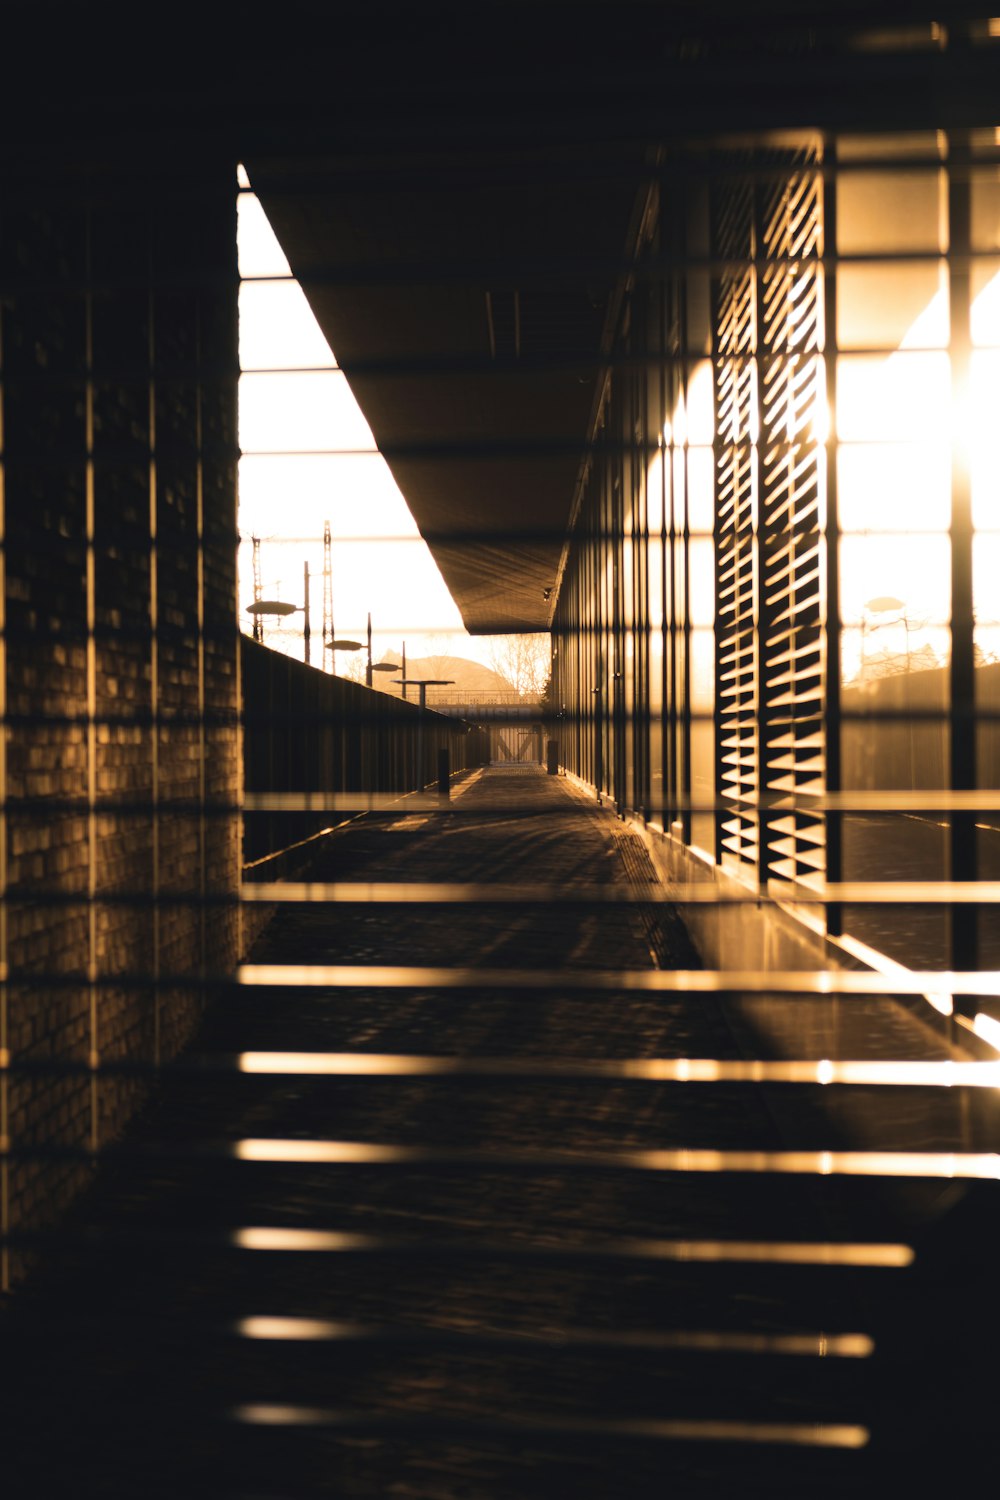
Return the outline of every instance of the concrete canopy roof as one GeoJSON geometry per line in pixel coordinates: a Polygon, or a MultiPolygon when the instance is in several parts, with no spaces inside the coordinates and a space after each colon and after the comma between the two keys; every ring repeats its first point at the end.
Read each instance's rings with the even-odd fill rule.
{"type": "Polygon", "coordinates": [[[40,65],[12,70],[0,97],[0,161],[30,174],[34,157],[87,170],[106,159],[164,179],[244,164],[471,630],[534,630],[549,620],[544,591],[554,587],[602,360],[601,331],[618,283],[647,142],[674,149],[685,140],[787,128],[864,130],[994,126],[1000,85],[1000,51],[979,5],[952,0],[945,26],[931,0],[587,0],[369,1],[364,6],[288,0],[261,26],[244,15],[183,0],[151,10],[149,31],[127,67],[113,41],[136,38],[134,5],[109,0],[96,27],[91,7],[68,8],[53,28],[50,7],[11,0],[21,53],[40,65]]]}
{"type": "Polygon", "coordinates": [[[850,122],[855,130],[966,112],[996,84],[994,54],[965,45],[961,26],[949,29],[956,45],[943,51],[933,5],[900,7],[887,0],[706,0],[525,0],[467,6],[456,3],[328,8],[287,0],[299,21],[293,61],[277,33],[264,50],[251,38],[241,64],[240,157],[471,632],[546,628],[602,364],[602,332],[621,278],[650,143],[672,150],[685,139],[850,122]]]}
{"type": "Polygon", "coordinates": [[[623,258],[643,157],[635,146],[511,140],[429,143],[418,149],[293,161],[249,159],[248,170],[277,236],[471,633],[532,631],[546,629],[597,384],[606,311],[623,258]]]}

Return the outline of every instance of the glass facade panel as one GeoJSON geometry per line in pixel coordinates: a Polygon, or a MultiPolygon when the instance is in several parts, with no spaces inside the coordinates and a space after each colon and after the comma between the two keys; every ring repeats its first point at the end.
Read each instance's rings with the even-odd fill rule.
{"type": "Polygon", "coordinates": [[[836,422],[838,439],[845,442],[876,442],[911,441],[947,438],[950,428],[951,392],[948,356],[942,353],[901,351],[884,358],[872,355],[845,355],[838,359],[836,389],[836,422]]]}
{"type": "Polygon", "coordinates": [[[648,468],[646,483],[646,496],[647,528],[650,536],[660,534],[664,519],[664,462],[662,449],[653,456],[648,468]]]}
{"type": "Polygon", "coordinates": [[[855,133],[841,135],[836,138],[836,155],[839,163],[848,164],[879,161],[885,163],[926,161],[942,155],[945,148],[945,140],[940,132],[934,130],[897,132],[887,131],[875,134],[855,133]]]}
{"type": "Polygon", "coordinates": [[[972,249],[977,252],[1000,251],[1000,166],[976,167],[971,174],[971,237],[972,249]]]}
{"type": "Polygon", "coordinates": [[[714,480],[715,456],[711,447],[688,448],[687,459],[687,505],[689,529],[692,534],[712,534],[714,523],[715,484],[714,480]]]}
{"type": "MultiPolygon", "coordinates": [[[[677,835],[760,889],[776,878],[821,888],[824,880],[940,878],[969,867],[960,821],[950,814],[852,809],[828,817],[809,811],[815,793],[911,791],[997,782],[998,738],[984,717],[975,736],[978,773],[950,719],[952,699],[973,684],[981,711],[1000,695],[1000,422],[1000,171],[955,169],[964,143],[933,133],[841,139],[831,157],[814,141],[797,150],[774,147],[720,152],[715,176],[658,208],[662,367],[634,404],[623,379],[612,392],[604,429],[632,436],[640,422],[663,447],[643,461],[644,563],[608,570],[609,551],[595,566],[606,584],[601,616],[634,639],[635,682],[646,683],[650,789],[658,775],[677,835]],[[800,797],[777,814],[763,799],[800,797]],[[713,279],[702,273],[702,256],[713,258],[713,279]],[[675,272],[687,253],[700,263],[675,272]]],[[[905,960],[915,933],[927,964],[945,964],[957,950],[947,912],[902,914],[891,937],[873,907],[829,908],[837,929],[905,960]]],[[[596,449],[592,495],[608,495],[615,459],[596,449]]],[[[614,713],[605,675],[600,701],[604,715],[614,713]]]]}
{"type": "Polygon", "coordinates": [[[923,532],[947,530],[951,516],[951,450],[949,444],[940,441],[909,444],[839,444],[837,454],[838,498],[840,522],[843,531],[923,532]]]}
{"type": "MultiPolygon", "coordinates": [[[[662,632],[658,630],[651,632],[649,640],[649,709],[654,716],[653,723],[658,733],[660,728],[659,717],[664,705],[663,682],[664,657],[662,632]]],[[[654,767],[656,764],[656,757],[651,751],[651,757],[654,767]]]]}
{"type": "MultiPolygon", "coordinates": [[[[715,744],[713,724],[709,721],[695,719],[690,728],[691,760],[691,799],[694,807],[711,807],[715,799],[714,777],[715,744]]],[[[694,812],[691,818],[691,844],[711,856],[715,854],[716,820],[714,814],[707,812],[694,812]]]]}
{"type": "Polygon", "coordinates": [[[892,535],[845,536],[841,542],[841,617],[846,625],[866,623],[870,634],[887,622],[902,620],[912,632],[928,625],[947,624],[950,612],[950,575],[948,542],[940,536],[913,533],[904,538],[892,535]]]}
{"type": "Polygon", "coordinates": [[[671,470],[672,482],[670,488],[670,520],[675,534],[682,533],[686,522],[687,507],[686,502],[686,455],[682,446],[671,449],[671,470]]]}
{"type": "MultiPolygon", "coordinates": [[[[920,649],[899,618],[882,628],[844,632],[845,686],[841,689],[842,733],[842,778],[845,791],[933,790],[949,785],[949,764],[947,727],[949,631],[942,629],[922,632],[920,649]]],[[[931,881],[945,879],[949,866],[947,821],[935,812],[885,811],[846,814],[841,821],[843,874],[845,881],[931,881]]],[[[945,907],[927,909],[898,904],[892,908],[864,905],[844,907],[845,932],[906,965],[944,967],[949,963],[949,921],[945,907]]]]}
{"type": "Polygon", "coordinates": [[[971,267],[971,294],[972,298],[971,327],[973,344],[979,347],[990,347],[1000,345],[1000,262],[992,258],[976,260],[971,267]]]}
{"type": "Polygon", "coordinates": [[[658,634],[664,622],[664,548],[661,540],[650,538],[647,549],[648,566],[647,605],[648,624],[652,636],[658,634]]]}
{"type": "Polygon", "coordinates": [[[943,172],[932,168],[922,172],[916,168],[905,171],[856,169],[842,174],[838,182],[838,209],[836,247],[839,254],[891,253],[895,251],[942,252],[947,249],[946,212],[946,180],[943,172]]]}
{"type": "Polygon", "coordinates": [[[969,459],[971,470],[973,524],[978,529],[1000,529],[1000,422],[997,415],[1000,410],[1000,351],[980,349],[973,353],[971,365],[971,410],[967,426],[969,459]]]}
{"type": "Polygon", "coordinates": [[[946,268],[943,262],[937,264],[908,261],[869,264],[849,263],[839,268],[837,275],[837,342],[841,349],[895,349],[902,345],[911,348],[942,348],[948,343],[949,327],[946,268]]]}
{"type": "Polygon", "coordinates": [[[845,687],[856,688],[888,676],[894,676],[906,671],[945,669],[950,658],[951,632],[946,626],[917,626],[897,612],[887,611],[884,619],[870,610],[860,626],[841,631],[841,678],[845,687]]]}
{"type": "Polygon", "coordinates": [[[688,620],[693,628],[713,626],[715,617],[714,546],[711,537],[692,537],[689,543],[689,597],[688,620]]]}
{"type": "Polygon", "coordinates": [[[977,634],[981,646],[988,638],[984,627],[993,627],[994,655],[1000,640],[1000,532],[985,532],[975,537],[973,545],[973,582],[974,618],[977,626],[984,628],[977,634]]]}
{"type": "MultiPolygon", "coordinates": [[[[692,447],[712,444],[715,434],[715,423],[713,403],[713,374],[711,362],[704,360],[698,362],[690,372],[688,384],[686,410],[687,415],[684,439],[692,447]]],[[[675,433],[675,441],[680,440],[675,433]]]]}
{"type": "Polygon", "coordinates": [[[711,716],[714,705],[715,683],[715,631],[708,628],[691,629],[689,640],[691,671],[691,689],[690,706],[692,714],[700,716],[711,716]]]}
{"type": "MultiPolygon", "coordinates": [[[[976,745],[978,785],[983,788],[1000,789],[1000,632],[993,624],[976,628],[974,640],[976,666],[975,677],[977,722],[976,745]]],[[[980,880],[1000,881],[1000,811],[984,809],[976,814],[976,873],[980,880]]],[[[981,915],[979,935],[979,962],[982,967],[1000,968],[1000,923],[990,919],[993,909],[986,909],[988,915],[981,915]]]]}

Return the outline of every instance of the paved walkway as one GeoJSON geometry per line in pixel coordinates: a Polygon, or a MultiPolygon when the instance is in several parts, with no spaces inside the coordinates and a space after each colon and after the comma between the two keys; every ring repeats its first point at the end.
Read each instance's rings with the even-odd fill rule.
{"type": "MultiPolygon", "coordinates": [[[[891,1003],[579,988],[583,973],[698,967],[671,909],[610,904],[335,904],[284,905],[256,946],[255,964],[348,964],[551,971],[548,985],[379,988],[372,985],[232,986],[209,1015],[186,1073],[174,1073],[77,1217],[54,1265],[36,1279],[10,1324],[10,1367],[28,1371],[9,1407],[16,1494],[415,1497],[431,1500],[750,1494],[882,1494],[971,1448],[984,1404],[970,1372],[995,1331],[996,1313],[964,1303],[992,1273],[974,1238],[992,1232],[992,1198],[968,1194],[955,1211],[974,1221],[955,1237],[940,1228],[958,1190],[949,1182],[841,1175],[833,1159],[791,1172],[770,1170],[787,1151],[986,1149],[994,1118],[963,1090],[681,1081],[670,1060],[714,1059],[722,1068],[761,1056],[946,1059],[945,1045],[891,1003]],[[439,1059],[437,1075],[413,1076],[414,1058],[439,1059]]],[[[491,771],[475,778],[446,811],[365,817],[338,833],[311,875],[315,881],[540,883],[555,892],[653,877],[641,842],[563,782],[538,773],[491,771]]]]}

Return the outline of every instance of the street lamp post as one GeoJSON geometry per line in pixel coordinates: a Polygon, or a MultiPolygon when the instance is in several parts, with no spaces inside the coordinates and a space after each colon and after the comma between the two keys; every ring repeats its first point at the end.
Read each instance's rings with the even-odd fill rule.
{"type": "Polygon", "coordinates": [[[304,577],[305,593],[303,606],[296,606],[285,601],[264,599],[257,597],[245,609],[254,617],[255,631],[255,638],[261,638],[256,636],[256,628],[259,621],[266,616],[285,618],[297,612],[304,612],[305,617],[304,640],[305,660],[308,664],[310,646],[308,610],[309,602],[309,588],[308,563],[306,563],[304,577]]]}
{"type": "MultiPolygon", "coordinates": [[[[362,649],[362,643],[353,640],[343,639],[335,639],[326,642],[326,648],[335,653],[338,651],[347,651],[354,652],[362,649]]],[[[333,665],[335,670],[335,657],[334,655],[333,665]]]]}
{"type": "Polygon", "coordinates": [[[369,611],[367,621],[367,651],[366,684],[370,689],[373,685],[373,673],[395,672],[399,669],[394,663],[388,662],[372,663],[372,630],[371,615],[369,611]]]}
{"type": "Polygon", "coordinates": [[[254,617],[254,638],[262,641],[262,636],[257,633],[258,626],[264,616],[286,618],[295,613],[302,612],[304,616],[303,633],[304,659],[305,664],[310,664],[311,641],[310,601],[310,576],[308,560],[303,564],[303,606],[298,606],[279,600],[265,600],[256,595],[257,580],[255,576],[255,598],[245,610],[254,617]]]}

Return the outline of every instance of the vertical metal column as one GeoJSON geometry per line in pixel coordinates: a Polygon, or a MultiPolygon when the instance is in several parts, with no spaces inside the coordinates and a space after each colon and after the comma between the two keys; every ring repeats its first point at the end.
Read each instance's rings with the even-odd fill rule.
{"type": "MultiPolygon", "coordinates": [[[[663,443],[664,495],[662,536],[664,552],[663,565],[664,666],[663,671],[664,703],[663,725],[664,745],[663,756],[664,828],[669,829],[682,814],[678,762],[678,737],[679,733],[676,611],[676,540],[674,518],[673,475],[673,433],[670,440],[663,443]]],[[[661,369],[661,421],[664,431],[668,404],[674,396],[680,294],[676,272],[670,283],[670,313],[668,318],[665,287],[661,315],[660,365],[661,369]]],[[[671,221],[671,252],[676,253],[676,216],[671,221]]]]}
{"type": "MultiPolygon", "coordinates": [[[[208,875],[207,775],[205,608],[205,544],[202,368],[203,364],[201,303],[199,299],[196,321],[195,457],[197,629],[198,759],[198,810],[199,976],[204,984],[207,974],[208,948],[208,916],[207,909],[208,875]]],[[[241,665],[237,655],[236,672],[237,690],[241,677],[241,665]]],[[[237,848],[237,865],[241,864],[239,842],[237,848]]],[[[204,1004],[204,990],[198,999],[201,1008],[204,1004]]],[[[239,789],[237,805],[242,803],[242,789],[239,789]]],[[[243,953],[241,932],[238,952],[243,953]]],[[[261,617],[254,615],[254,628],[261,617]]],[[[239,650],[239,632],[237,632],[237,654],[239,650]]],[[[238,868],[238,881],[242,871],[238,868]]],[[[242,754],[239,758],[242,769],[242,754]]]]}
{"type": "MultiPolygon", "coordinates": [[[[722,731],[723,677],[723,632],[720,628],[720,615],[722,538],[719,471],[724,446],[719,412],[721,404],[719,389],[723,368],[721,329],[722,278],[719,267],[714,267],[709,283],[711,348],[713,373],[713,400],[716,411],[716,419],[713,425],[713,472],[712,543],[714,600],[713,695],[716,725],[713,773],[713,799],[717,805],[713,854],[719,868],[723,861],[725,830],[723,792],[725,787],[724,736],[722,731]]],[[[720,248],[717,221],[717,205],[714,193],[710,196],[710,243],[714,254],[720,248]]],[[[685,840],[690,841],[690,832],[685,832],[685,840]]]]}
{"type": "Polygon", "coordinates": [[[613,397],[612,418],[614,425],[612,444],[613,479],[610,492],[608,521],[613,561],[611,609],[611,673],[609,694],[611,701],[611,727],[613,763],[610,790],[618,811],[622,809],[627,800],[626,791],[625,664],[625,634],[624,521],[625,509],[624,490],[627,480],[625,456],[625,424],[628,402],[621,400],[624,381],[620,381],[613,397]]]}
{"type": "Polygon", "coordinates": [[[648,434],[652,453],[654,440],[660,458],[660,493],[658,511],[660,519],[657,551],[659,572],[660,621],[656,628],[659,632],[658,673],[659,755],[655,769],[650,759],[650,787],[652,792],[654,768],[659,777],[658,819],[664,831],[668,831],[672,815],[668,810],[669,705],[667,685],[668,641],[666,624],[668,616],[666,499],[668,478],[666,468],[669,458],[663,436],[666,401],[666,282],[662,267],[664,219],[661,195],[657,203],[657,228],[656,249],[660,265],[654,284],[652,340],[647,342],[647,370],[654,359],[652,376],[655,422],[648,434]]]}
{"type": "Polygon", "coordinates": [[[147,297],[148,321],[147,340],[148,368],[148,501],[149,535],[150,719],[149,725],[151,848],[152,953],[151,966],[153,982],[153,1063],[158,1067],[162,1053],[162,1006],[159,984],[161,960],[160,876],[161,872],[160,819],[159,709],[160,705],[158,525],[158,496],[156,398],[156,334],[154,294],[153,239],[151,214],[147,214],[146,229],[149,240],[147,255],[147,270],[150,282],[147,297]]]}
{"type": "MultiPolygon", "coordinates": [[[[828,427],[826,447],[825,602],[825,653],[824,672],[825,704],[825,788],[829,793],[842,790],[841,699],[840,539],[838,484],[838,446],[836,416],[838,259],[837,254],[837,166],[835,142],[832,137],[824,144],[824,165],[822,215],[824,281],[823,302],[824,324],[823,355],[825,362],[825,390],[828,413],[828,427]]],[[[840,882],[843,877],[841,813],[826,813],[826,877],[828,882],[840,882]]],[[[844,929],[841,903],[829,903],[826,908],[826,924],[829,935],[840,935],[844,929]]]]}
{"type": "MultiPolygon", "coordinates": [[[[0,1139],[10,1144],[10,1029],[8,981],[9,975],[7,797],[7,656],[6,585],[6,471],[4,415],[5,407],[3,327],[3,308],[0,306],[0,1139]]],[[[0,1162],[0,1235],[6,1237],[11,1228],[10,1201],[11,1194],[9,1157],[5,1154],[0,1162]]],[[[11,1282],[10,1251],[5,1237],[0,1250],[0,1292],[9,1291],[11,1282]]]]}
{"type": "Polygon", "coordinates": [[[88,203],[86,223],[84,324],[85,401],[85,497],[86,685],[87,843],[87,904],[88,938],[86,967],[89,1005],[89,1063],[93,1070],[90,1081],[90,1149],[96,1153],[100,1145],[98,1068],[100,1063],[100,1047],[98,993],[98,946],[96,901],[97,883],[97,793],[96,634],[95,479],[94,439],[95,433],[93,242],[93,208],[88,203]]]}
{"type": "MultiPolygon", "coordinates": [[[[971,462],[967,437],[970,422],[972,350],[971,319],[971,152],[968,132],[953,132],[948,139],[948,167],[950,346],[952,405],[952,459],[951,576],[950,741],[951,787],[961,792],[976,789],[976,742],[972,559],[973,546],[971,462]]],[[[964,811],[949,814],[950,878],[957,881],[975,881],[977,872],[975,814],[964,811]]],[[[978,953],[977,909],[971,904],[951,908],[951,968],[958,970],[975,967],[978,953]]]]}
{"type": "MultiPolygon", "coordinates": [[[[678,791],[681,810],[682,838],[685,844],[690,844],[692,835],[691,714],[691,651],[689,533],[687,468],[686,445],[680,466],[673,464],[676,436],[672,428],[670,453],[672,476],[672,533],[680,554],[683,598],[677,599],[677,568],[674,572],[674,610],[675,628],[680,639],[679,671],[676,681],[679,713],[678,722],[678,791]],[[678,503],[683,510],[683,523],[678,537],[676,522],[678,503]],[[676,488],[678,467],[681,475],[679,496],[676,488]]],[[[679,392],[687,415],[688,387],[687,377],[689,332],[687,315],[689,268],[687,262],[688,241],[686,216],[691,207],[686,203],[679,224],[680,251],[684,268],[684,280],[678,312],[679,392]]]]}

